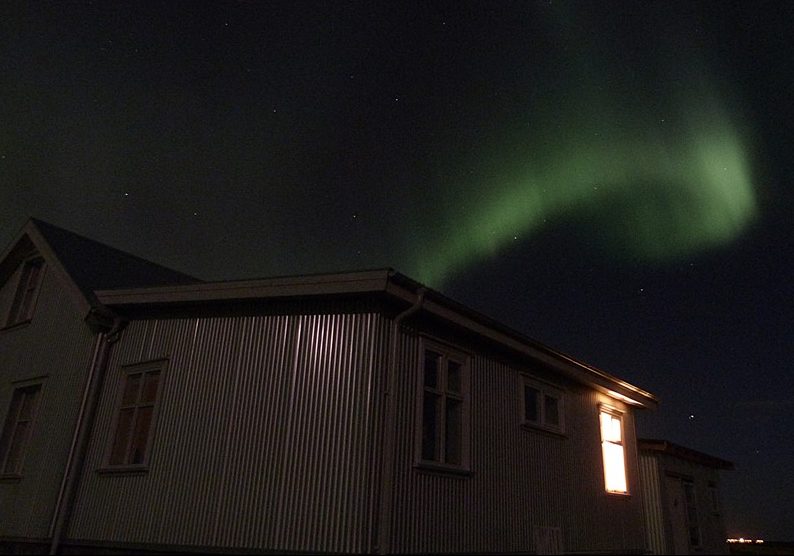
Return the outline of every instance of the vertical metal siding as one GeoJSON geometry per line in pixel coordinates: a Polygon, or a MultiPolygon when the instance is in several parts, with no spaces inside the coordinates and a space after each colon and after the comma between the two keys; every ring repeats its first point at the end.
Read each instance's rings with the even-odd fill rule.
{"type": "Polygon", "coordinates": [[[639,458],[641,483],[642,487],[644,516],[648,547],[652,554],[665,554],[669,552],[665,546],[664,523],[664,501],[661,495],[659,466],[656,458],[652,454],[640,453],[639,458]]]}
{"type": "Polygon", "coordinates": [[[374,430],[380,405],[379,395],[388,322],[376,314],[300,315],[132,321],[114,349],[78,499],[78,508],[68,534],[72,539],[288,550],[362,552],[368,550],[377,475],[372,463],[374,430]],[[122,364],[168,357],[148,474],[136,476],[97,474],[112,433],[111,429],[122,364]]]}
{"type": "MultiPolygon", "coordinates": [[[[0,420],[5,418],[14,388],[13,382],[46,375],[43,384],[31,437],[27,449],[23,469],[23,478],[17,483],[0,483],[0,535],[34,538],[46,538],[69,451],[82,392],[95,338],[78,313],[73,302],[53,273],[45,270],[32,321],[28,324],[0,332],[0,420]]],[[[8,298],[16,288],[17,278],[13,277],[3,288],[2,298],[8,298]]],[[[0,318],[5,318],[8,313],[2,311],[0,318]]]]}
{"type": "Polygon", "coordinates": [[[643,550],[644,539],[638,480],[633,418],[631,411],[618,402],[610,402],[625,409],[627,469],[632,497],[608,496],[604,490],[597,406],[605,397],[587,388],[567,385],[564,405],[566,436],[562,437],[522,428],[520,424],[520,371],[533,372],[531,367],[514,367],[481,353],[474,353],[470,362],[471,438],[471,477],[462,477],[414,469],[419,342],[417,334],[402,334],[399,352],[399,427],[396,472],[393,549],[402,553],[447,552],[533,552],[533,527],[561,527],[563,549],[567,551],[643,550]]]}
{"type": "MultiPolygon", "coordinates": [[[[697,550],[710,554],[722,554],[727,553],[725,525],[721,513],[711,511],[709,495],[709,482],[719,485],[719,474],[717,470],[703,465],[668,454],[655,452],[649,452],[643,457],[654,458],[661,482],[667,474],[690,479],[694,483],[696,505],[701,538],[701,545],[697,550]]],[[[667,485],[662,482],[660,492],[661,514],[664,537],[667,541],[667,546],[672,546],[673,523],[670,517],[666,490],[667,485]]],[[[684,531],[684,535],[688,536],[688,532],[684,531]]]]}

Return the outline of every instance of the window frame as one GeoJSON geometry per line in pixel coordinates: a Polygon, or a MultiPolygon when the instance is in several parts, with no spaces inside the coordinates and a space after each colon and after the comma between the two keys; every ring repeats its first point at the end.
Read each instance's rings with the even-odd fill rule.
{"type": "Polygon", "coordinates": [[[631,491],[629,480],[629,475],[626,445],[625,426],[625,412],[612,406],[604,404],[599,404],[598,409],[598,422],[601,451],[601,458],[604,481],[604,487],[606,494],[617,496],[631,496],[631,491]],[[607,457],[604,448],[605,443],[620,446],[622,455],[625,490],[610,490],[607,477],[607,457]],[[601,414],[606,414],[619,420],[620,426],[620,438],[619,442],[604,439],[601,418],[601,414]]]}
{"type": "Polygon", "coordinates": [[[520,424],[525,428],[532,430],[540,430],[565,436],[565,389],[555,384],[543,381],[527,373],[520,373],[519,408],[520,424]],[[537,402],[538,419],[533,421],[526,418],[526,391],[527,387],[532,388],[538,391],[537,402]],[[546,397],[557,399],[558,405],[558,425],[546,423],[546,397]]]}
{"type": "Polygon", "coordinates": [[[709,500],[710,512],[714,515],[720,516],[721,512],[721,503],[719,489],[718,484],[714,481],[708,481],[707,486],[709,494],[709,500]]]}
{"type": "Polygon", "coordinates": [[[147,472],[150,466],[154,442],[168,364],[168,359],[158,359],[149,361],[134,363],[121,366],[121,370],[113,406],[113,418],[102,464],[97,472],[104,473],[147,472]],[[143,457],[143,461],[139,463],[130,463],[130,457],[140,408],[152,408],[143,457]],[[123,410],[133,409],[133,417],[128,431],[123,463],[111,463],[118,433],[119,422],[123,410]],[[155,395],[151,402],[139,400],[144,388],[146,374],[159,373],[155,395]],[[141,379],[134,404],[124,404],[124,396],[127,385],[133,375],[141,375],[141,379]]]}
{"type": "Polygon", "coordinates": [[[0,480],[20,480],[24,475],[25,464],[30,447],[30,443],[34,433],[42,401],[44,381],[45,376],[37,378],[12,383],[13,388],[4,417],[3,426],[0,432],[0,444],[3,438],[8,438],[7,448],[0,445],[0,480]],[[8,457],[12,451],[13,441],[16,436],[19,425],[23,420],[19,418],[24,403],[19,401],[16,414],[11,422],[15,396],[27,390],[34,390],[36,394],[30,417],[24,421],[28,424],[28,431],[21,448],[16,469],[9,471],[5,469],[8,464],[8,457]],[[11,428],[6,436],[8,427],[11,428]]]}
{"type": "Polygon", "coordinates": [[[20,273],[10,307],[5,319],[4,328],[8,328],[28,323],[32,321],[43,281],[47,265],[45,260],[39,253],[26,258],[21,264],[20,273]],[[34,267],[38,269],[35,277],[35,283],[31,285],[31,274],[34,267]]]}
{"type": "Polygon", "coordinates": [[[471,427],[470,376],[471,356],[461,349],[421,336],[418,362],[417,383],[416,412],[415,467],[422,469],[456,474],[467,475],[471,474],[470,461],[470,435],[471,427]],[[446,411],[449,399],[461,403],[460,434],[460,463],[450,463],[445,461],[447,452],[446,425],[446,411]],[[435,448],[435,459],[425,459],[423,452],[424,428],[424,407],[426,392],[439,398],[436,413],[435,448]],[[425,386],[425,359],[427,351],[439,354],[441,363],[437,375],[436,387],[425,386]],[[448,389],[449,365],[450,360],[459,364],[459,391],[455,392],[448,389]]]}

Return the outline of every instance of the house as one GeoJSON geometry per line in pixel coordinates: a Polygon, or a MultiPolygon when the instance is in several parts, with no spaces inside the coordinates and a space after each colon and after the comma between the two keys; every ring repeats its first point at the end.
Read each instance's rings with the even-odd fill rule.
{"type": "Polygon", "coordinates": [[[0,258],[0,417],[4,417],[0,453],[0,547],[5,551],[98,552],[201,551],[393,553],[472,552],[645,552],[646,543],[634,412],[658,406],[653,394],[532,340],[390,269],[225,282],[203,282],[32,218],[0,258]]]}
{"type": "Polygon", "coordinates": [[[638,439],[641,481],[649,548],[653,554],[727,554],[725,527],[720,499],[719,470],[731,470],[735,467],[731,462],[663,440],[649,439],[638,439]]]}

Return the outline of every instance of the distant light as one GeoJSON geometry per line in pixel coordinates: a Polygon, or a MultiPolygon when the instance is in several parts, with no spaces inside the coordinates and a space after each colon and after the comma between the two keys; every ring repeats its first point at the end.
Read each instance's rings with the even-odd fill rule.
{"type": "Polygon", "coordinates": [[[730,538],[726,539],[727,543],[734,544],[736,543],[741,544],[763,544],[765,540],[761,539],[746,539],[742,537],[737,539],[735,538],[730,538]]]}

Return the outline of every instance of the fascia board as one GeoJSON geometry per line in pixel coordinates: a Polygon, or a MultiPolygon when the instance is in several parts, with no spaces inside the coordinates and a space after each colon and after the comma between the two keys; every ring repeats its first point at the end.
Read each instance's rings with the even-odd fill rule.
{"type": "Polygon", "coordinates": [[[157,304],[183,304],[255,299],[349,294],[384,291],[388,276],[387,271],[366,271],[359,273],[351,273],[328,275],[303,276],[253,280],[193,284],[187,285],[98,291],[94,293],[102,304],[110,306],[119,306],[157,304]]]}
{"type": "MultiPolygon", "coordinates": [[[[658,399],[652,394],[607,373],[585,364],[557,351],[532,341],[520,339],[507,334],[426,297],[422,306],[422,310],[506,347],[511,350],[541,361],[562,374],[578,382],[587,384],[610,396],[651,409],[658,408],[658,399]]],[[[415,294],[390,282],[386,292],[409,303],[415,301],[415,294]]]]}

